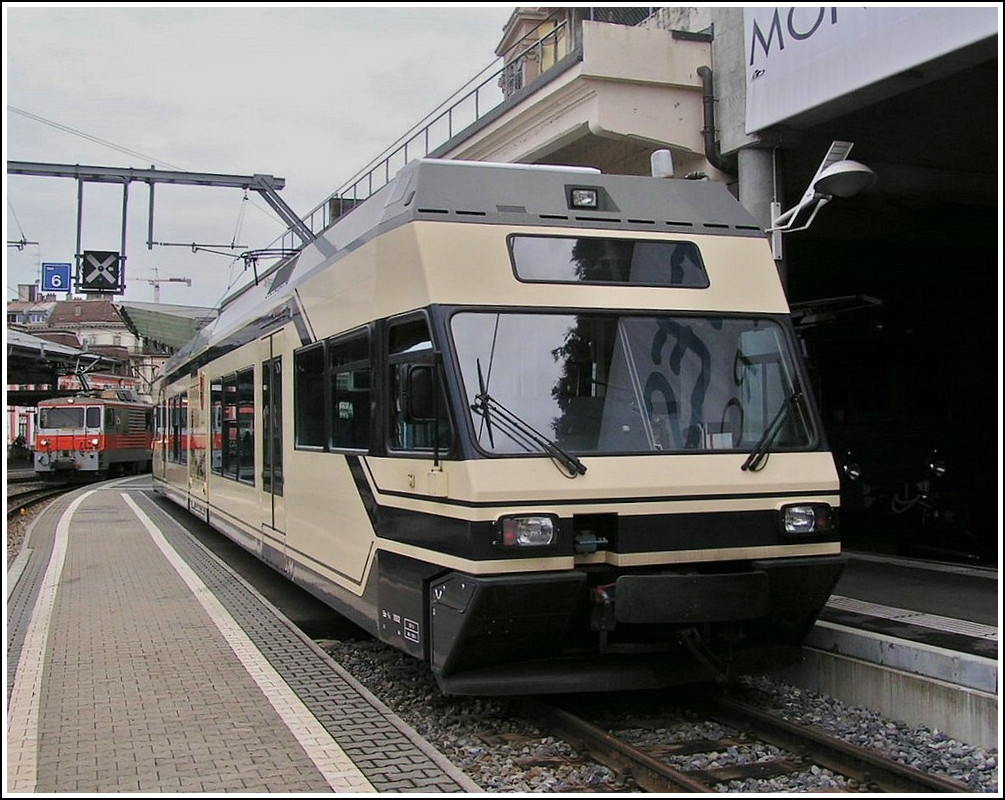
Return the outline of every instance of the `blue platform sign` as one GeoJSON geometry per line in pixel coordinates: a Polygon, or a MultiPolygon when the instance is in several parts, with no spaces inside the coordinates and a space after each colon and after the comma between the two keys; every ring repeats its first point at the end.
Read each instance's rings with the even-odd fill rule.
{"type": "Polygon", "coordinates": [[[71,263],[42,263],[42,283],[41,288],[43,292],[71,292],[71,263]]]}

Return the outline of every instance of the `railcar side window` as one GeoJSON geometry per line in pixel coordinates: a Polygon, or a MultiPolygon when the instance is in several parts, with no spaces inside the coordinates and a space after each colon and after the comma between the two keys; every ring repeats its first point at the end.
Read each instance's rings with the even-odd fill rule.
{"type": "Polygon", "coordinates": [[[224,476],[236,479],[238,475],[239,462],[238,453],[237,402],[237,392],[236,375],[230,375],[223,378],[223,408],[222,431],[222,468],[224,476]]]}
{"type": "Polygon", "coordinates": [[[370,442],[370,405],[371,371],[368,334],[329,343],[329,382],[331,393],[330,447],[337,448],[368,449],[370,442]]]}
{"type": "Polygon", "coordinates": [[[325,412],[324,408],[325,386],[325,347],[323,341],[294,353],[294,389],[295,397],[294,422],[295,446],[299,448],[323,448],[325,444],[325,412]]]}
{"type": "Polygon", "coordinates": [[[651,240],[633,240],[617,238],[538,236],[512,235],[508,239],[511,258],[517,277],[522,280],[532,282],[620,284],[663,287],[708,288],[709,282],[697,244],[686,241],[651,240]]]}
{"type": "Polygon", "coordinates": [[[421,365],[428,367],[434,365],[434,350],[427,322],[423,318],[393,325],[388,330],[390,399],[389,444],[392,449],[403,450],[446,451],[452,446],[452,433],[443,386],[438,382],[431,391],[432,413],[419,415],[414,412],[415,405],[411,394],[415,388],[413,377],[416,373],[415,368],[421,365]]]}
{"type": "Polygon", "coordinates": [[[213,471],[244,483],[254,484],[254,375],[252,367],[216,380],[211,386],[211,400],[213,416],[213,471]],[[216,466],[218,455],[220,467],[216,466]],[[217,440],[220,448],[217,453],[217,440]]]}

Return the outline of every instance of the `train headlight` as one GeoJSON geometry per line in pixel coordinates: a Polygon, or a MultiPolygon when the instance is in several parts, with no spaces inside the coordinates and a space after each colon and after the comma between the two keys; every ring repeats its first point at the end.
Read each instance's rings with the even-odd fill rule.
{"type": "Polygon", "coordinates": [[[816,535],[829,532],[833,527],[832,507],[824,503],[805,503],[784,506],[780,511],[780,523],[783,533],[790,535],[816,535]]]}
{"type": "Polygon", "coordinates": [[[39,445],[44,448],[49,446],[50,443],[48,439],[43,438],[39,440],[39,445]]]}
{"type": "Polygon", "coordinates": [[[99,444],[99,439],[97,438],[91,438],[90,443],[93,447],[97,447],[99,444]]]}
{"type": "Polygon", "coordinates": [[[570,203],[572,208],[577,209],[597,209],[599,204],[599,197],[598,190],[594,188],[572,188],[570,194],[570,203]]]}
{"type": "Polygon", "coordinates": [[[536,547],[552,545],[555,541],[557,526],[555,517],[546,515],[537,515],[533,516],[518,516],[502,518],[497,523],[494,543],[507,547],[536,547]]]}

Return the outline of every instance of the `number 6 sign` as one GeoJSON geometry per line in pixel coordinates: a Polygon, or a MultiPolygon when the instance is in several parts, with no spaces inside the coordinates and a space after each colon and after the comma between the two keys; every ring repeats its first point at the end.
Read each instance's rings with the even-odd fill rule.
{"type": "Polygon", "coordinates": [[[67,263],[42,263],[42,292],[71,292],[71,264],[67,263]]]}

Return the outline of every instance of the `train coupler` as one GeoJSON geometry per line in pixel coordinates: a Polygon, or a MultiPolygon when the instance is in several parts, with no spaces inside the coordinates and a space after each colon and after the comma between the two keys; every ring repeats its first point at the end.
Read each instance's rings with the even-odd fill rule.
{"type": "Polygon", "coordinates": [[[685,628],[678,633],[678,641],[697,661],[711,673],[716,684],[720,686],[724,686],[730,683],[731,679],[727,665],[708,648],[698,631],[694,628],[685,628]]]}
{"type": "Polygon", "coordinates": [[[615,584],[611,583],[594,587],[589,591],[592,604],[590,624],[593,630],[604,631],[609,631],[614,629],[616,625],[614,606],[615,596],[615,584]]]}

